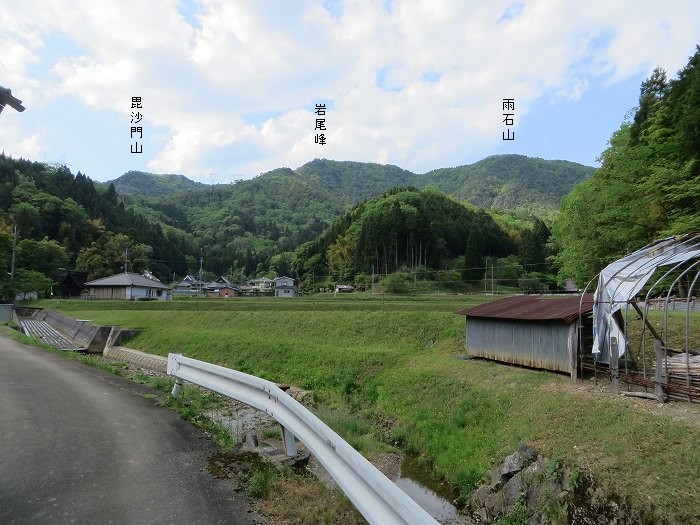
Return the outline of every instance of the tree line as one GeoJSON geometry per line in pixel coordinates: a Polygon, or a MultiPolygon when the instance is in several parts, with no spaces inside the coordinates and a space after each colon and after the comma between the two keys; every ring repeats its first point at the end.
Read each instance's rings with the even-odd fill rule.
{"type": "MultiPolygon", "coordinates": [[[[534,227],[521,229],[517,240],[512,237],[484,210],[465,206],[433,189],[420,190],[410,187],[393,189],[374,199],[358,204],[336,221],[319,237],[303,244],[294,252],[294,271],[304,284],[326,275],[336,282],[366,284],[372,274],[409,274],[448,282],[456,289],[465,290],[467,284],[480,287],[485,274],[487,259],[491,261],[493,276],[502,283],[518,287],[519,279],[528,273],[546,274],[548,270],[546,246],[550,232],[542,221],[535,220],[534,227]]],[[[392,279],[392,287],[398,289],[398,279],[392,279]]]]}
{"type": "Polygon", "coordinates": [[[658,67],[641,85],[639,103],[631,118],[626,120],[610,139],[608,148],[600,156],[601,166],[590,179],[577,185],[564,200],[553,228],[553,239],[560,249],[556,260],[559,270],[559,278],[573,277],[581,287],[610,262],[645,245],[657,238],[700,230],[700,45],[674,80],[669,80],[665,71],[658,67]]]}

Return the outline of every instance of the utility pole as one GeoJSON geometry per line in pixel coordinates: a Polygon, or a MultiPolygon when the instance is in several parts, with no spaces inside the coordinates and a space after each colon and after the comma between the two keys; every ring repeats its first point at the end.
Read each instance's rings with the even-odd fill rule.
{"type": "Polygon", "coordinates": [[[17,227],[16,224],[13,228],[13,235],[12,254],[11,261],[10,284],[9,288],[10,294],[10,298],[14,303],[15,299],[14,288],[13,286],[15,270],[16,253],[17,235],[17,227]]]}
{"type": "Polygon", "coordinates": [[[202,255],[200,255],[200,259],[199,278],[199,291],[201,296],[202,289],[202,285],[203,267],[203,260],[204,260],[202,255]]]}
{"type": "Polygon", "coordinates": [[[372,271],[371,290],[371,296],[375,295],[374,294],[374,270],[375,268],[373,263],[372,267],[372,271]]]}

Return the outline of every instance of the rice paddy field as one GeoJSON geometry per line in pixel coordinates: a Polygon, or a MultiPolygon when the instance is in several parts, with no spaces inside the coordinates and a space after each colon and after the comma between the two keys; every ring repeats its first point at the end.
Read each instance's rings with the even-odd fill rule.
{"type": "Polygon", "coordinates": [[[291,299],[183,299],[170,302],[41,301],[38,305],[97,323],[143,329],[142,333],[127,343],[130,347],[163,356],[175,352],[309,390],[321,417],[367,457],[394,447],[417,455],[435,478],[450,481],[466,499],[483,478],[522,442],[534,444],[544,455],[584,469],[610,490],[638,505],[652,508],[673,521],[700,522],[700,425],[680,419],[651,401],[602,395],[596,386],[572,385],[568,376],[464,358],[465,318],[453,312],[491,298],[482,296],[379,297],[357,294],[334,297],[330,295],[291,299]]]}

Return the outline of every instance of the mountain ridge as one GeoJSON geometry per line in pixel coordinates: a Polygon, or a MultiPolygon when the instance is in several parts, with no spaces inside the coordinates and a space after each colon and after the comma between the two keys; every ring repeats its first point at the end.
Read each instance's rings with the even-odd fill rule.
{"type": "Polygon", "coordinates": [[[226,184],[208,184],[194,181],[183,175],[159,174],[137,171],[130,171],[110,182],[121,196],[164,197],[196,190],[213,191],[271,177],[283,173],[291,178],[296,175],[341,198],[349,205],[374,197],[394,187],[411,186],[419,188],[433,187],[452,197],[484,209],[502,209],[506,210],[539,208],[557,209],[562,198],[578,183],[590,177],[596,168],[565,160],[549,160],[521,155],[510,154],[490,156],[471,164],[435,169],[419,175],[395,165],[353,161],[338,161],[317,158],[295,169],[277,168],[253,178],[226,184]]]}

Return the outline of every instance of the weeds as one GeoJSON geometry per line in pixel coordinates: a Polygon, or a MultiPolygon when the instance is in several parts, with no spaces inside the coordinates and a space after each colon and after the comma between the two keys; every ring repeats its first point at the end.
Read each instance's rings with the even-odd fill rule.
{"type": "Polygon", "coordinates": [[[272,427],[264,429],[262,433],[263,437],[270,439],[271,438],[280,438],[281,436],[281,429],[278,427],[272,427]]]}
{"type": "Polygon", "coordinates": [[[568,486],[571,490],[575,492],[577,490],[582,486],[583,482],[583,474],[580,468],[575,465],[571,470],[571,471],[567,479],[568,486]]]}
{"type": "Polygon", "coordinates": [[[505,515],[499,516],[493,521],[493,525],[528,525],[528,511],[526,502],[524,496],[520,496],[511,512],[505,515]]]}
{"type": "Polygon", "coordinates": [[[564,475],[563,467],[559,460],[555,458],[549,459],[546,465],[546,479],[553,483],[559,483],[562,479],[563,473],[564,475]]]}
{"type": "Polygon", "coordinates": [[[245,492],[250,496],[256,498],[266,498],[269,496],[275,481],[278,477],[278,472],[274,466],[267,462],[263,461],[259,465],[253,472],[245,486],[245,492]]]}

